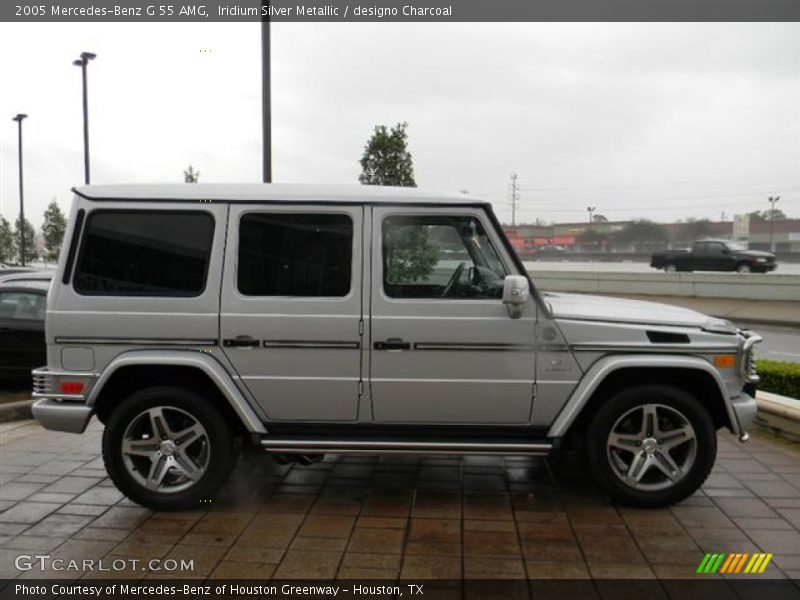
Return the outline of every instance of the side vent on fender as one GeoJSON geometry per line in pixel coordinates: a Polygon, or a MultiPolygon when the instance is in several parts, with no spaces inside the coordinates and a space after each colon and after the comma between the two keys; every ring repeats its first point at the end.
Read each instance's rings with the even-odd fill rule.
{"type": "Polygon", "coordinates": [[[658,331],[647,331],[646,333],[650,342],[656,344],[689,344],[690,340],[688,334],[658,331]]]}

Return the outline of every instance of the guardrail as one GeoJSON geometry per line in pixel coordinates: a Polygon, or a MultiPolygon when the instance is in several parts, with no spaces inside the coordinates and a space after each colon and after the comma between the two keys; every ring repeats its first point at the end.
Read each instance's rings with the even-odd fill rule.
{"type": "Polygon", "coordinates": [[[800,301],[800,275],[780,275],[709,273],[666,273],[662,272],[644,273],[612,272],[608,271],[592,272],[539,270],[529,263],[527,267],[538,288],[545,291],[553,291],[610,294],[634,294],[748,300],[800,301]]]}

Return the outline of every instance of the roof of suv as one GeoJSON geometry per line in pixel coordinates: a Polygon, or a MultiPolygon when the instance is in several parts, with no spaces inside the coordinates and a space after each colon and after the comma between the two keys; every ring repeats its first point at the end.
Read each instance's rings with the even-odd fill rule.
{"type": "Polygon", "coordinates": [[[487,200],[459,193],[439,193],[421,190],[417,188],[378,186],[346,185],[268,184],[119,184],[115,185],[91,185],[73,188],[75,193],[90,200],[181,201],[215,200],[237,202],[310,202],[350,204],[357,203],[379,204],[386,203],[435,204],[488,204],[487,200]]]}

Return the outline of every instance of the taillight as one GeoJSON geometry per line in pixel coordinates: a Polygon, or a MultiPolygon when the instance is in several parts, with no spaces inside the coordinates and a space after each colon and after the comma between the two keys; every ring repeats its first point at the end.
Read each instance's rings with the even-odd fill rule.
{"type": "Polygon", "coordinates": [[[69,381],[64,381],[60,383],[60,392],[66,394],[81,394],[85,387],[83,382],[69,381]]]}

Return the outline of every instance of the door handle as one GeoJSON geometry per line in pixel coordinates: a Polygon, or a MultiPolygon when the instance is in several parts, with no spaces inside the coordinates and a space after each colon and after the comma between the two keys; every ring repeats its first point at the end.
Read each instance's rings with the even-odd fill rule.
{"type": "Polygon", "coordinates": [[[226,347],[253,348],[260,346],[260,341],[249,336],[238,336],[235,338],[231,338],[223,339],[223,346],[226,347]]]}
{"type": "Polygon", "coordinates": [[[405,342],[401,339],[397,338],[391,338],[384,341],[376,341],[373,346],[375,350],[399,351],[406,350],[410,350],[411,346],[410,342],[405,342]]]}

